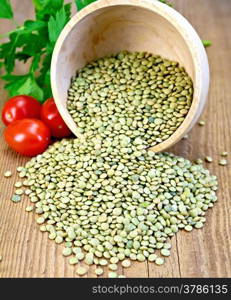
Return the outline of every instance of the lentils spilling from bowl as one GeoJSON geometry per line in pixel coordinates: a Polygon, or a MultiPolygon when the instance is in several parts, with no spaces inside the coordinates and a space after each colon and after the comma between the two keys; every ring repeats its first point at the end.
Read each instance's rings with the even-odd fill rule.
{"type": "MultiPolygon", "coordinates": [[[[170,238],[181,229],[190,231],[194,228],[202,228],[206,220],[205,212],[216,203],[217,178],[204,169],[201,164],[193,164],[187,160],[169,153],[155,153],[147,149],[169,138],[184,120],[191,105],[193,93],[192,81],[183,68],[176,63],[147,53],[134,53],[122,52],[117,55],[103,58],[89,64],[78,72],[77,76],[72,81],[67,103],[67,107],[84,139],[72,139],[59,141],[50,146],[44,153],[33,158],[23,167],[18,167],[19,177],[24,178],[23,185],[27,187],[24,193],[30,197],[32,204],[26,208],[26,212],[35,211],[40,216],[36,219],[42,232],[48,232],[49,238],[59,244],[64,243],[63,255],[68,258],[71,265],[77,265],[76,274],[83,277],[88,271],[90,265],[96,265],[95,273],[98,277],[104,274],[104,266],[108,267],[108,278],[126,277],[117,273],[119,262],[125,268],[129,268],[132,261],[147,261],[162,265],[171,252],[170,238]]],[[[23,187],[17,182],[16,187],[23,187]]]]}
{"type": "Polygon", "coordinates": [[[193,85],[191,79],[184,69],[177,63],[152,54],[141,52],[137,52],[131,53],[123,51],[118,54],[99,59],[88,64],[78,72],[76,77],[72,81],[71,87],[68,92],[67,109],[75,122],[80,132],[86,136],[93,134],[99,134],[103,137],[114,137],[119,134],[124,134],[133,139],[140,136],[149,146],[154,146],[168,139],[176,130],[184,120],[191,106],[193,95],[193,85]]]}
{"type": "Polygon", "coordinates": [[[85,267],[81,266],[77,270],[77,274],[84,275],[88,269],[88,265],[97,264],[96,275],[102,275],[102,266],[108,266],[110,271],[108,277],[117,277],[117,265],[120,261],[124,268],[130,267],[132,261],[149,261],[161,265],[170,253],[171,245],[168,239],[181,229],[190,231],[194,228],[202,228],[206,220],[205,213],[208,208],[212,207],[217,199],[215,192],[217,188],[217,179],[200,165],[192,165],[190,161],[169,153],[162,153],[156,154],[145,149],[146,145],[140,137],[133,140],[124,135],[119,135],[112,139],[108,137],[104,139],[99,135],[90,137],[84,141],[77,139],[63,140],[55,143],[43,154],[31,159],[19,174],[26,177],[24,183],[32,192],[28,194],[35,207],[35,212],[40,215],[37,221],[42,232],[49,232],[49,238],[59,244],[64,242],[63,255],[69,257],[69,263],[74,265],[81,261],[85,262],[85,267]]]}

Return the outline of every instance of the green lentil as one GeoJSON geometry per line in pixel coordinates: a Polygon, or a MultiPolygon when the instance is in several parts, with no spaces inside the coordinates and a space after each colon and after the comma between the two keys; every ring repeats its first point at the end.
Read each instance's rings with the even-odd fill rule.
{"type": "Polygon", "coordinates": [[[201,222],[197,222],[195,225],[195,228],[199,229],[203,227],[205,225],[201,222]]]}
{"type": "Polygon", "coordinates": [[[145,261],[145,256],[142,254],[138,254],[137,256],[137,260],[141,262],[145,261]]]}
{"type": "Polygon", "coordinates": [[[172,245],[169,243],[165,243],[164,245],[164,249],[171,249],[172,245]]]}
{"type": "Polygon", "coordinates": [[[226,159],[220,159],[219,161],[219,165],[224,166],[226,166],[228,163],[226,159]]]}
{"type": "Polygon", "coordinates": [[[96,268],[95,270],[95,274],[98,276],[102,275],[104,272],[105,271],[101,268],[96,268]]]}
{"type": "Polygon", "coordinates": [[[36,203],[36,212],[41,214],[42,222],[48,222],[53,229],[49,232],[49,239],[53,239],[58,243],[65,239],[68,256],[71,255],[73,244],[78,247],[73,252],[78,261],[85,259],[85,255],[80,248],[86,250],[87,264],[100,263],[103,258],[110,260],[110,264],[116,264],[127,257],[131,260],[144,261],[156,261],[157,257],[153,252],[157,249],[170,249],[170,244],[166,244],[166,238],[171,236],[180,229],[190,230],[194,227],[199,229],[205,220],[200,217],[192,224],[192,218],[198,218],[202,210],[207,210],[216,199],[217,182],[216,177],[211,175],[200,165],[193,165],[187,160],[169,153],[156,153],[140,149],[143,159],[137,160],[136,155],[137,149],[142,143],[142,139],[136,140],[134,145],[133,140],[129,139],[131,152],[126,157],[120,150],[120,143],[126,136],[122,135],[114,138],[113,142],[117,144],[118,150],[115,149],[115,153],[107,153],[107,156],[102,156],[107,148],[107,139],[103,140],[100,136],[91,136],[85,141],[75,140],[63,140],[54,144],[43,154],[27,163],[24,172],[28,182],[32,181],[31,174],[27,169],[37,168],[33,176],[34,181],[30,187],[32,192],[29,196],[31,201],[36,203]],[[44,188],[49,184],[55,166],[59,167],[59,170],[64,170],[56,181],[56,185],[50,185],[52,189],[44,188]],[[72,180],[67,182],[76,182],[76,186],[67,191],[63,191],[63,184],[58,184],[68,179],[72,180]],[[70,156],[75,156],[76,161],[82,162],[81,169],[68,164],[70,156]],[[101,155],[94,156],[95,144],[101,142],[101,155]],[[100,185],[96,190],[92,189],[96,184],[108,180],[106,186],[100,185]],[[91,178],[82,179],[84,167],[91,178]],[[108,179],[107,171],[109,168],[115,170],[114,174],[108,179]],[[69,167],[76,172],[71,177],[67,171],[69,167]],[[105,187],[113,184],[111,192],[105,192],[105,187]],[[79,190],[78,182],[86,182],[85,186],[79,190]],[[59,156],[60,148],[66,159],[62,160],[59,156]],[[163,174],[163,182],[158,183],[159,174],[163,174]],[[46,155],[52,163],[52,169],[48,163],[44,165],[47,160],[46,155]],[[95,169],[93,162],[95,158],[99,165],[95,169]],[[197,208],[194,204],[199,201],[201,206],[197,208]],[[46,179],[40,176],[45,172],[46,179]],[[118,168],[124,171],[120,174],[118,168]],[[201,193],[207,196],[201,198],[201,193]],[[89,191],[94,193],[85,195],[89,191]],[[116,193],[111,193],[114,188],[116,193]],[[100,167],[100,173],[96,172],[100,167]],[[117,179],[122,177],[122,181],[117,179]]]}
{"type": "Polygon", "coordinates": [[[198,164],[203,164],[203,160],[199,158],[195,160],[195,163],[198,164]]]}
{"type": "Polygon", "coordinates": [[[88,271],[85,267],[79,266],[76,271],[77,274],[81,276],[85,275],[88,271]]]}
{"type": "Polygon", "coordinates": [[[19,195],[15,194],[14,194],[11,199],[12,201],[16,203],[21,201],[21,197],[19,195]]]}
{"type": "Polygon", "coordinates": [[[208,156],[206,156],[205,159],[206,162],[211,163],[213,161],[212,157],[208,156]]]}
{"type": "Polygon", "coordinates": [[[123,260],[121,264],[124,268],[127,268],[131,266],[131,261],[127,259],[125,260],[123,260]]]}
{"type": "Polygon", "coordinates": [[[164,248],[160,250],[160,253],[164,256],[170,256],[170,251],[168,249],[164,249],[164,248]]]}
{"type": "Polygon", "coordinates": [[[12,172],[8,170],[8,172],[7,170],[4,174],[5,178],[6,176],[7,178],[12,176],[12,172]]]}
{"type": "Polygon", "coordinates": [[[193,229],[194,228],[190,225],[187,225],[183,228],[187,231],[192,231],[193,229]]]}
{"type": "Polygon", "coordinates": [[[77,252],[76,255],[77,259],[79,260],[83,260],[85,256],[85,254],[81,252],[77,252]]]}
{"type": "Polygon", "coordinates": [[[45,222],[45,218],[44,217],[41,217],[37,218],[36,222],[39,224],[43,224],[45,222]]]}
{"type": "Polygon", "coordinates": [[[108,278],[117,278],[118,276],[116,272],[109,272],[108,274],[108,278]]]}
{"type": "Polygon", "coordinates": [[[63,256],[70,256],[72,253],[72,249],[70,248],[64,248],[62,254],[63,252],[63,256]]]}
{"type": "Polygon", "coordinates": [[[109,264],[108,267],[110,270],[115,271],[119,268],[118,267],[117,264],[109,264]]]}
{"type": "Polygon", "coordinates": [[[157,255],[155,254],[150,254],[148,257],[148,261],[152,262],[156,260],[157,259],[157,255]]]}
{"type": "Polygon", "coordinates": [[[161,265],[164,264],[164,259],[159,257],[157,257],[155,261],[155,262],[157,265],[161,265]]]}
{"type": "Polygon", "coordinates": [[[197,123],[201,126],[204,126],[205,125],[205,121],[202,120],[197,123]]]}
{"type": "Polygon", "coordinates": [[[225,157],[228,156],[228,152],[227,151],[223,151],[221,154],[221,156],[225,157]]]}
{"type": "Polygon", "coordinates": [[[94,257],[93,253],[87,253],[85,257],[85,258],[84,262],[88,265],[92,265],[94,261],[94,257]]]}
{"type": "Polygon", "coordinates": [[[113,264],[117,264],[119,261],[120,260],[116,257],[111,257],[110,259],[110,263],[113,264]]]}
{"type": "Polygon", "coordinates": [[[26,189],[24,192],[25,195],[28,195],[32,193],[33,192],[29,189],[26,189]]]}
{"type": "MultiPolygon", "coordinates": [[[[112,271],[117,271],[117,262],[122,261],[122,266],[129,267],[132,260],[143,261],[148,260],[160,265],[164,263],[164,259],[155,255],[155,249],[160,249],[161,255],[168,256],[171,245],[165,241],[180,229],[191,230],[199,227],[205,223],[204,213],[216,200],[217,179],[200,165],[193,165],[187,160],[169,153],[155,153],[146,150],[148,146],[157,144],[169,138],[182,123],[190,108],[193,95],[192,81],[183,69],[178,64],[147,53],[134,53],[122,52],[117,55],[100,59],[89,64],[78,72],[72,83],[68,94],[67,107],[84,139],[64,139],[53,144],[44,153],[32,158],[20,172],[30,190],[29,197],[36,207],[36,213],[40,214],[50,239],[60,242],[65,240],[64,256],[70,256],[73,252],[76,256],[69,258],[69,262],[83,260],[87,265],[96,264],[105,265],[110,261],[108,268],[112,271]]],[[[108,277],[114,278],[118,276],[116,272],[109,272],[108,277]]]]}
{"type": "Polygon", "coordinates": [[[32,211],[34,207],[32,206],[27,206],[26,209],[27,212],[31,212],[32,211]]]}
{"type": "Polygon", "coordinates": [[[63,241],[63,237],[62,236],[58,236],[55,238],[55,241],[57,244],[61,244],[63,241]]]}
{"type": "MultiPolygon", "coordinates": [[[[118,54],[101,58],[88,64],[83,68],[78,71],[76,77],[72,80],[70,88],[68,92],[67,108],[71,116],[78,126],[79,133],[87,136],[89,132],[93,132],[95,136],[99,134],[105,138],[113,138],[119,134],[125,134],[129,137],[122,140],[121,143],[126,153],[126,147],[129,143],[129,138],[135,139],[140,136],[149,145],[155,145],[162,142],[170,137],[181,124],[185,118],[191,106],[193,95],[193,84],[191,79],[184,69],[179,64],[149,53],[123,51],[118,54]]],[[[110,147],[112,142],[108,140],[106,144],[110,147]]],[[[140,148],[136,153],[138,158],[140,155],[140,148]]],[[[97,145],[100,151],[100,142],[97,145]]],[[[139,145],[139,139],[135,145],[139,145]]]]}
{"type": "Polygon", "coordinates": [[[23,187],[22,186],[22,182],[18,182],[20,181],[16,182],[14,186],[17,188],[23,187]]]}
{"type": "Polygon", "coordinates": [[[78,263],[78,258],[76,257],[72,257],[70,258],[69,259],[69,264],[74,265],[78,263]]]}
{"type": "Polygon", "coordinates": [[[106,266],[108,263],[109,262],[105,259],[101,259],[100,258],[99,263],[101,266],[106,266]]]}
{"type": "Polygon", "coordinates": [[[16,195],[21,195],[25,192],[21,189],[16,189],[15,192],[16,195]]]}

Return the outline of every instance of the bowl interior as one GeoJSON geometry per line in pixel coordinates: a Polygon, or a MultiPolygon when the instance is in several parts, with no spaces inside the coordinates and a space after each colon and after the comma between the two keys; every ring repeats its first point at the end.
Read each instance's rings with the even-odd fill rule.
{"type": "MultiPolygon", "coordinates": [[[[190,49],[181,33],[176,27],[173,20],[170,21],[156,12],[145,7],[130,5],[113,5],[95,10],[81,17],[81,12],[74,17],[65,29],[66,33],[61,34],[61,42],[56,51],[54,74],[53,79],[55,87],[55,99],[59,110],[65,121],[75,135],[79,136],[76,124],[73,121],[66,108],[67,91],[70,85],[71,78],[76,74],[76,71],[84,66],[90,61],[103,56],[119,52],[120,50],[137,51],[147,51],[178,62],[183,66],[191,77],[195,87],[196,75],[196,71],[194,65],[194,61],[190,49]]],[[[194,101],[196,97],[194,92],[194,101]]]]}

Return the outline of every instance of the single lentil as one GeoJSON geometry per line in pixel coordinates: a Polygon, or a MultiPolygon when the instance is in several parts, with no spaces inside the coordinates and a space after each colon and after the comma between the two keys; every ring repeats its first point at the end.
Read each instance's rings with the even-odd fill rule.
{"type": "Polygon", "coordinates": [[[21,197],[19,195],[15,194],[14,194],[11,199],[12,201],[16,203],[21,201],[21,197]]]}
{"type": "Polygon", "coordinates": [[[108,272],[108,278],[117,278],[118,276],[116,272],[108,272]]]}
{"type": "Polygon", "coordinates": [[[39,224],[43,224],[45,222],[45,218],[44,217],[41,217],[37,218],[36,222],[39,224]]]}
{"type": "Polygon", "coordinates": [[[77,269],[76,273],[81,276],[85,275],[87,272],[88,271],[87,268],[81,266],[80,265],[77,269]]]}
{"type": "Polygon", "coordinates": [[[201,126],[204,126],[205,125],[205,121],[201,120],[201,122],[200,120],[198,124],[201,126]]]}
{"type": "Polygon", "coordinates": [[[81,252],[77,252],[79,253],[76,253],[76,256],[78,260],[83,260],[85,256],[85,254],[81,252]]]}
{"type": "Polygon", "coordinates": [[[195,160],[195,163],[198,164],[203,164],[203,160],[199,158],[195,160]]]}
{"type": "Polygon", "coordinates": [[[69,264],[74,265],[76,265],[78,262],[78,258],[76,257],[73,257],[69,258],[69,264]]]}
{"type": "Polygon", "coordinates": [[[219,161],[219,165],[224,166],[226,166],[228,163],[226,159],[220,159],[219,161]]]}
{"type": "Polygon", "coordinates": [[[116,271],[118,268],[117,264],[109,264],[108,266],[109,270],[116,271]]]}
{"type": "Polygon", "coordinates": [[[7,170],[4,174],[5,178],[6,176],[7,178],[12,176],[12,172],[8,170],[8,172],[7,170]]]}
{"type": "Polygon", "coordinates": [[[148,257],[148,261],[152,262],[156,260],[157,259],[157,255],[155,254],[150,254],[148,257]]]}
{"type": "Polygon", "coordinates": [[[27,212],[31,212],[33,210],[33,206],[27,206],[26,209],[27,212]]]}
{"type": "Polygon", "coordinates": [[[206,162],[211,163],[213,161],[212,157],[208,156],[206,156],[205,159],[206,162]]]}
{"type": "Polygon", "coordinates": [[[123,260],[121,264],[124,268],[127,268],[131,266],[131,261],[127,259],[125,260],[123,260]]]}
{"type": "Polygon", "coordinates": [[[16,195],[21,195],[25,192],[21,189],[16,189],[15,192],[16,195]]]}
{"type": "Polygon", "coordinates": [[[105,271],[101,268],[99,267],[95,269],[95,274],[98,276],[102,275],[104,272],[105,271]]]}
{"type": "Polygon", "coordinates": [[[20,166],[17,167],[17,172],[19,172],[23,171],[24,167],[20,166]]]}
{"type": "Polygon", "coordinates": [[[161,265],[164,264],[164,259],[159,257],[157,257],[155,261],[155,262],[157,265],[161,265]]]}
{"type": "Polygon", "coordinates": [[[170,251],[168,249],[164,249],[164,248],[160,250],[160,253],[164,256],[170,256],[170,251]]]}
{"type": "Polygon", "coordinates": [[[16,182],[14,186],[17,188],[23,187],[22,186],[22,182],[18,181],[19,182],[16,182]]]}
{"type": "Polygon", "coordinates": [[[223,151],[221,154],[221,156],[225,157],[228,156],[228,152],[227,151],[223,151]]]}
{"type": "Polygon", "coordinates": [[[64,248],[63,251],[63,255],[66,256],[70,256],[72,253],[72,249],[70,248],[64,248]]]}

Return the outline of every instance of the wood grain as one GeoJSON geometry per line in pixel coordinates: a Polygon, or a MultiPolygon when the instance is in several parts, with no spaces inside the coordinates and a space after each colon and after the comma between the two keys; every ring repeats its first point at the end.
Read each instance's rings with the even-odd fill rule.
{"type": "MultiPolygon", "coordinates": [[[[189,139],[180,141],[176,146],[168,150],[192,160],[207,155],[214,157],[214,162],[205,166],[214,174],[218,176],[219,182],[218,201],[212,210],[207,213],[207,221],[204,228],[190,233],[182,232],[178,233],[172,240],[173,247],[171,257],[166,260],[166,264],[160,267],[153,264],[143,263],[134,263],[130,269],[119,270],[129,277],[231,277],[231,190],[230,186],[231,174],[231,107],[230,103],[231,87],[230,81],[231,59],[231,42],[230,38],[231,18],[231,0],[199,0],[195,1],[191,0],[174,0],[175,8],[183,14],[194,26],[202,38],[211,39],[213,44],[207,51],[209,58],[211,73],[211,82],[209,99],[202,118],[206,121],[206,126],[202,127],[196,125],[189,134],[189,139]],[[225,167],[218,166],[219,153],[224,150],[229,151],[229,165],[225,167]]],[[[28,199],[16,204],[10,201],[16,176],[16,166],[23,165],[28,159],[16,154],[8,148],[2,139],[0,145],[0,172],[1,176],[0,185],[0,253],[3,257],[0,267],[0,277],[78,277],[75,273],[75,267],[69,265],[67,259],[62,256],[62,247],[49,240],[46,233],[41,233],[36,223],[34,214],[25,212],[25,208],[29,203],[28,199]],[[7,170],[13,170],[13,176],[7,180],[2,174],[7,170]]],[[[16,19],[20,22],[26,17],[30,17],[32,13],[30,0],[13,0],[14,6],[17,10],[16,19]],[[26,12],[22,7],[27,7],[26,12]]],[[[0,34],[12,26],[9,21],[0,20],[0,34]]],[[[3,82],[0,82],[0,96],[2,105],[7,96],[3,89],[3,82]]],[[[93,267],[85,277],[95,277],[93,267]]],[[[25,70],[24,66],[18,65],[17,72],[19,73],[25,70]]]]}

